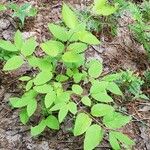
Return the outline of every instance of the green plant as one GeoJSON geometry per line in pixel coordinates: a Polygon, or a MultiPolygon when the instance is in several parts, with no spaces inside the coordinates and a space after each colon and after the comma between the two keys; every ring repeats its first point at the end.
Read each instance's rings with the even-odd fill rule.
{"type": "Polygon", "coordinates": [[[0,11],[4,11],[7,10],[6,6],[2,4],[0,4],[0,11]]]}
{"type": "Polygon", "coordinates": [[[149,54],[150,52],[149,53],[150,48],[150,25],[146,22],[145,22],[147,15],[148,11],[147,13],[141,10],[139,6],[134,4],[135,3],[129,3],[129,5],[128,9],[131,13],[132,16],[135,21],[134,23],[129,26],[130,28],[133,32],[135,39],[142,44],[143,44],[144,47],[149,54]]]}
{"type": "Polygon", "coordinates": [[[117,25],[117,23],[116,18],[114,14],[116,13],[118,8],[117,3],[113,5],[112,4],[107,2],[107,0],[101,0],[103,1],[95,0],[93,4],[88,9],[88,7],[83,10],[78,11],[76,10],[75,10],[77,14],[78,18],[80,21],[81,22],[86,22],[86,28],[88,31],[95,32],[103,32],[103,29],[105,33],[107,31],[113,35],[116,35],[117,25]]]}
{"type": "Polygon", "coordinates": [[[28,3],[25,3],[21,6],[16,5],[18,4],[12,3],[7,7],[13,10],[14,12],[13,17],[17,17],[21,22],[21,27],[25,26],[24,25],[24,22],[26,17],[32,17],[36,16],[37,12],[36,8],[32,7],[32,5],[28,3]]]}
{"type": "Polygon", "coordinates": [[[126,70],[128,71],[122,71],[121,74],[119,81],[118,79],[116,80],[117,82],[120,86],[120,88],[121,86],[123,91],[124,89],[124,92],[128,94],[132,94],[134,97],[132,98],[136,99],[139,98],[146,99],[150,99],[144,94],[143,94],[142,90],[141,90],[144,83],[144,82],[138,75],[133,73],[133,71],[132,71],[126,70]]]}
{"type": "Polygon", "coordinates": [[[102,78],[99,78],[103,70],[103,66],[102,63],[95,59],[86,62],[84,56],[84,51],[87,49],[88,45],[95,45],[100,44],[100,41],[91,33],[85,30],[85,26],[83,23],[79,23],[78,19],[74,12],[65,4],[63,4],[62,13],[63,20],[66,26],[66,28],[52,23],[48,25],[49,29],[54,37],[53,39],[40,44],[40,46],[46,55],[42,58],[38,58],[33,55],[36,48],[37,44],[34,38],[31,38],[26,41],[22,40],[22,34],[18,31],[16,32],[13,44],[8,41],[0,40],[0,47],[8,51],[15,52],[17,55],[9,59],[6,63],[3,68],[4,71],[10,71],[19,68],[24,63],[28,63],[33,68],[38,70],[31,76],[23,76],[18,80],[20,80],[26,83],[25,88],[25,93],[20,97],[22,98],[14,97],[10,98],[10,104],[15,108],[20,108],[20,119],[23,124],[27,123],[32,116],[36,117],[37,116],[41,119],[37,125],[31,127],[31,135],[36,136],[42,133],[46,127],[51,129],[58,130],[61,123],[65,120],[68,113],[73,116],[74,116],[75,120],[74,126],[72,130],[74,136],[79,136],[85,133],[84,146],[84,150],[92,150],[101,142],[105,134],[109,136],[110,143],[113,149],[121,149],[120,144],[124,145],[128,148],[135,144],[129,137],[128,137],[119,131],[118,129],[130,122],[131,118],[130,116],[126,116],[116,111],[113,106],[114,102],[113,97],[109,96],[109,92],[116,95],[121,96],[123,95],[119,87],[114,81],[114,76],[106,76],[102,78]]]}

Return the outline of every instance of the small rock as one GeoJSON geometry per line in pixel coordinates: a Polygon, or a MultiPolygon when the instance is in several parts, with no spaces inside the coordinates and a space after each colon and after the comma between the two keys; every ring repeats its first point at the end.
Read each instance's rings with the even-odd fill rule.
{"type": "Polygon", "coordinates": [[[1,18],[3,19],[0,19],[0,30],[4,30],[8,28],[10,25],[10,24],[9,20],[5,19],[1,18]]]}

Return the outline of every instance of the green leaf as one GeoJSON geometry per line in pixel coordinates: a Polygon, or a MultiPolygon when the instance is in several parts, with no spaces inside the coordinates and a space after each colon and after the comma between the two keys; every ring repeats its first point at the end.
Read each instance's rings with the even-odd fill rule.
{"type": "Polygon", "coordinates": [[[106,91],[102,92],[100,92],[95,94],[91,94],[92,97],[96,100],[102,102],[107,102],[105,103],[112,102],[113,102],[113,99],[108,95],[106,91]]]}
{"type": "Polygon", "coordinates": [[[93,11],[96,15],[100,15],[107,16],[113,14],[115,11],[116,13],[117,7],[118,9],[117,5],[113,6],[109,5],[107,2],[107,0],[95,0],[94,3],[93,11]]]}
{"type": "Polygon", "coordinates": [[[94,78],[98,78],[101,74],[103,69],[102,63],[97,60],[91,60],[89,64],[89,67],[88,72],[90,76],[94,78]]]}
{"type": "Polygon", "coordinates": [[[62,103],[59,103],[53,106],[50,110],[51,111],[56,111],[61,109],[61,108],[66,106],[66,103],[64,102],[60,102],[62,103]]]}
{"type": "Polygon", "coordinates": [[[113,73],[115,74],[110,74],[103,77],[102,80],[110,82],[118,80],[121,78],[121,73],[113,73]]]}
{"type": "Polygon", "coordinates": [[[33,127],[31,127],[31,134],[32,136],[36,136],[42,133],[44,130],[46,126],[45,120],[42,120],[37,126],[33,127]]]}
{"type": "Polygon", "coordinates": [[[81,100],[83,104],[87,106],[91,106],[91,100],[88,96],[84,96],[81,100]]]}
{"type": "Polygon", "coordinates": [[[64,23],[70,28],[73,29],[75,29],[78,24],[79,24],[78,21],[76,14],[64,3],[63,6],[62,11],[62,15],[64,23]]]}
{"type": "Polygon", "coordinates": [[[37,43],[34,37],[29,38],[27,41],[26,40],[22,47],[21,50],[21,52],[25,57],[28,56],[32,55],[35,50],[37,46],[37,43]]]}
{"type": "Polygon", "coordinates": [[[112,82],[110,82],[107,87],[107,91],[108,90],[113,93],[117,95],[121,95],[122,97],[123,93],[122,92],[116,83],[112,82]]]}
{"type": "Polygon", "coordinates": [[[87,45],[85,43],[75,42],[77,43],[70,44],[67,48],[68,51],[72,51],[76,53],[80,53],[84,52],[87,48],[87,45]]]}
{"type": "Polygon", "coordinates": [[[71,113],[75,115],[77,112],[77,104],[73,102],[69,102],[68,104],[68,108],[71,113]]]}
{"type": "Polygon", "coordinates": [[[75,73],[74,72],[73,77],[75,83],[79,83],[83,78],[84,74],[83,76],[83,73],[75,73]]]}
{"type": "Polygon", "coordinates": [[[47,126],[51,129],[58,130],[59,128],[59,123],[56,117],[52,115],[51,115],[47,117],[45,121],[46,126],[47,126]]]}
{"type": "Polygon", "coordinates": [[[85,133],[87,129],[88,129],[92,122],[92,120],[88,115],[84,113],[81,113],[77,115],[75,123],[74,130],[73,129],[74,136],[78,136],[84,133],[84,131],[85,133]]]}
{"type": "Polygon", "coordinates": [[[20,108],[25,106],[28,105],[28,104],[30,100],[31,99],[24,97],[26,98],[21,98],[13,97],[8,100],[10,100],[10,104],[15,108],[20,108]]]}
{"type": "Polygon", "coordinates": [[[27,76],[23,76],[18,79],[21,81],[28,81],[32,78],[28,76],[27,76]]]}
{"type": "Polygon", "coordinates": [[[56,76],[56,80],[59,82],[64,82],[68,80],[68,77],[64,75],[61,74],[56,76]]]}
{"type": "Polygon", "coordinates": [[[72,52],[68,51],[70,52],[65,52],[63,56],[62,55],[62,59],[64,62],[71,63],[76,63],[82,61],[83,59],[82,55],[74,53],[75,52],[72,52]]]}
{"type": "Polygon", "coordinates": [[[68,102],[69,102],[70,98],[70,93],[68,92],[59,92],[58,90],[57,94],[57,98],[55,102],[55,103],[68,102]]]}
{"type": "Polygon", "coordinates": [[[20,121],[25,125],[28,121],[29,119],[26,109],[23,109],[20,113],[19,118],[20,116],[20,121]]]}
{"type": "Polygon", "coordinates": [[[24,62],[22,58],[19,56],[13,56],[13,57],[9,59],[6,63],[3,68],[4,71],[8,71],[17,69],[22,66],[24,62]]]}
{"type": "Polygon", "coordinates": [[[64,106],[60,108],[58,115],[58,119],[60,123],[63,122],[64,118],[67,116],[68,112],[68,107],[69,106],[65,105],[64,106]]]}
{"type": "Polygon", "coordinates": [[[92,45],[96,45],[100,44],[100,41],[91,33],[87,31],[80,31],[79,33],[78,31],[78,36],[79,40],[85,43],[92,45]]]}
{"type": "Polygon", "coordinates": [[[1,48],[7,51],[13,52],[17,52],[18,50],[14,44],[13,44],[9,41],[0,40],[0,48],[1,48]]]}
{"type": "Polygon", "coordinates": [[[115,136],[113,133],[113,131],[110,131],[109,136],[109,140],[110,144],[114,150],[121,150],[120,145],[115,136]]]}
{"type": "Polygon", "coordinates": [[[112,131],[111,132],[115,137],[115,138],[123,144],[130,146],[135,145],[135,142],[132,140],[126,135],[120,132],[112,131]]]}
{"type": "Polygon", "coordinates": [[[23,40],[22,33],[18,30],[15,34],[14,39],[14,43],[17,49],[20,50],[21,50],[22,46],[24,41],[23,40]]]}
{"type": "Polygon", "coordinates": [[[77,84],[75,84],[72,86],[72,90],[75,94],[80,95],[83,93],[83,90],[81,86],[77,84]]]}
{"type": "Polygon", "coordinates": [[[0,4],[0,11],[2,11],[7,10],[6,6],[2,4],[0,4]]]}
{"type": "Polygon", "coordinates": [[[52,57],[54,57],[58,56],[58,54],[62,53],[65,47],[64,46],[61,42],[57,41],[49,40],[51,41],[48,41],[44,43],[43,43],[40,45],[43,51],[47,54],[52,57]]]}
{"type": "Polygon", "coordinates": [[[27,82],[26,87],[25,86],[26,91],[28,91],[32,88],[33,84],[33,80],[31,80],[27,82]]]}
{"type": "Polygon", "coordinates": [[[108,85],[108,82],[104,81],[95,80],[92,84],[91,89],[90,87],[90,92],[91,94],[95,94],[103,92],[105,92],[108,85]]]}
{"type": "Polygon", "coordinates": [[[64,42],[66,42],[68,40],[69,36],[67,32],[68,32],[65,28],[58,25],[56,25],[52,23],[50,24],[48,24],[49,29],[54,36],[56,38],[64,42]]]}
{"type": "Polygon", "coordinates": [[[47,93],[45,97],[45,101],[44,101],[46,108],[49,108],[53,103],[56,99],[56,93],[54,91],[50,91],[52,92],[47,93]]]}
{"type": "Polygon", "coordinates": [[[37,108],[37,101],[34,99],[30,100],[30,101],[27,106],[27,113],[29,117],[33,115],[37,108]]]}
{"type": "Polygon", "coordinates": [[[39,93],[43,94],[51,92],[53,90],[52,86],[48,84],[43,84],[45,85],[36,86],[32,88],[39,93]]]}
{"type": "Polygon", "coordinates": [[[111,113],[113,113],[114,109],[112,106],[105,104],[98,104],[94,105],[91,109],[91,114],[96,117],[99,117],[107,115],[111,113]]]}
{"type": "Polygon", "coordinates": [[[87,130],[85,135],[84,144],[84,150],[92,150],[96,147],[98,146],[101,141],[103,137],[103,132],[100,126],[95,124],[93,125],[91,125],[87,130]]]}
{"type": "Polygon", "coordinates": [[[44,71],[41,72],[35,77],[34,82],[35,85],[39,85],[44,84],[52,79],[52,73],[49,71],[44,70],[44,71]]]}
{"type": "Polygon", "coordinates": [[[116,129],[121,127],[125,125],[131,121],[129,120],[133,119],[129,116],[125,116],[119,113],[115,112],[104,116],[103,121],[103,122],[105,125],[107,127],[111,129],[116,129]]]}

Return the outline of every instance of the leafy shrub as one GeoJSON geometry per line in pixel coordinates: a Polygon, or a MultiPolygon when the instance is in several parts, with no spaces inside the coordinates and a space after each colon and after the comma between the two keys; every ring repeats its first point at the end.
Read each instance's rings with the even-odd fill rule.
{"type": "Polygon", "coordinates": [[[0,5],[0,11],[5,11],[7,9],[5,5],[1,4],[0,5]]]}
{"type": "Polygon", "coordinates": [[[119,131],[118,129],[130,122],[131,118],[130,116],[126,116],[116,111],[113,106],[114,102],[113,98],[108,94],[111,93],[122,97],[123,94],[118,86],[114,81],[119,74],[106,76],[102,78],[99,78],[103,70],[103,64],[94,58],[88,62],[85,61],[84,52],[87,49],[88,45],[96,45],[101,43],[91,32],[85,30],[85,23],[79,23],[78,19],[74,12],[65,4],[63,4],[62,13],[63,20],[66,26],[66,28],[52,23],[48,25],[49,29],[54,37],[53,39],[40,44],[40,46],[46,55],[42,58],[38,58],[34,56],[34,52],[38,44],[34,37],[24,41],[20,32],[21,31],[17,31],[14,38],[14,43],[2,40],[0,42],[0,47],[7,51],[14,52],[17,54],[9,59],[6,63],[3,68],[4,71],[9,71],[17,69],[23,65],[21,64],[28,63],[32,68],[36,68],[37,70],[33,76],[23,76],[19,79],[25,83],[25,93],[20,97],[14,97],[10,98],[10,104],[15,108],[20,108],[20,119],[23,124],[27,124],[31,117],[39,115],[41,119],[37,125],[31,127],[31,135],[36,136],[42,133],[46,127],[55,130],[59,130],[61,122],[65,121],[67,115],[71,113],[75,121],[73,131],[74,136],[79,136],[85,134],[84,145],[84,150],[92,150],[103,140],[104,135],[108,135],[110,143],[113,149],[121,149],[120,143],[124,145],[128,148],[135,144],[129,137],[128,137],[119,131]]]}

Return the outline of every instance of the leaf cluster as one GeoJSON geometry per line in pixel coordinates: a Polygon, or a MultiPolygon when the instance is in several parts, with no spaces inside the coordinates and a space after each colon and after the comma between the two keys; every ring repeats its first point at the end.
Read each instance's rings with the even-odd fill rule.
{"type": "MultiPolygon", "coordinates": [[[[89,45],[97,45],[101,42],[92,33],[86,30],[84,23],[80,23],[76,15],[68,5],[63,4],[62,13],[62,19],[65,25],[64,27],[53,23],[47,25],[53,36],[51,40],[38,44],[37,43],[34,37],[24,40],[20,31],[16,32],[13,43],[9,41],[0,40],[0,47],[6,51],[15,53],[15,56],[11,57],[5,64],[3,68],[4,71],[10,71],[18,69],[25,63],[37,71],[31,76],[23,76],[19,79],[25,84],[24,89],[24,94],[20,97],[14,97],[10,98],[10,103],[12,107],[20,109],[20,119],[23,124],[26,124],[30,122],[30,118],[38,116],[40,120],[38,124],[31,127],[31,135],[36,136],[42,133],[47,128],[54,130],[59,130],[61,123],[66,120],[69,113],[75,119],[72,133],[76,136],[84,135],[84,150],[91,150],[98,146],[106,134],[109,135],[109,141],[113,149],[121,150],[121,145],[126,145],[126,147],[130,147],[135,144],[131,139],[119,131],[118,129],[124,126],[131,121],[131,117],[122,114],[116,111],[113,106],[115,103],[112,95],[122,96],[124,95],[115,81],[120,74],[101,76],[103,69],[102,62],[96,59],[91,59],[89,62],[85,61],[84,53],[89,45]],[[44,58],[37,58],[34,54],[38,45],[45,53],[44,58]]],[[[103,6],[104,8],[108,7],[109,8],[115,9],[108,5],[105,0],[103,6]]],[[[95,1],[98,6],[102,4],[95,1]]],[[[105,11],[99,12],[100,13],[106,13],[106,9],[105,11]]],[[[97,10],[96,5],[95,8],[97,10]]]]}

